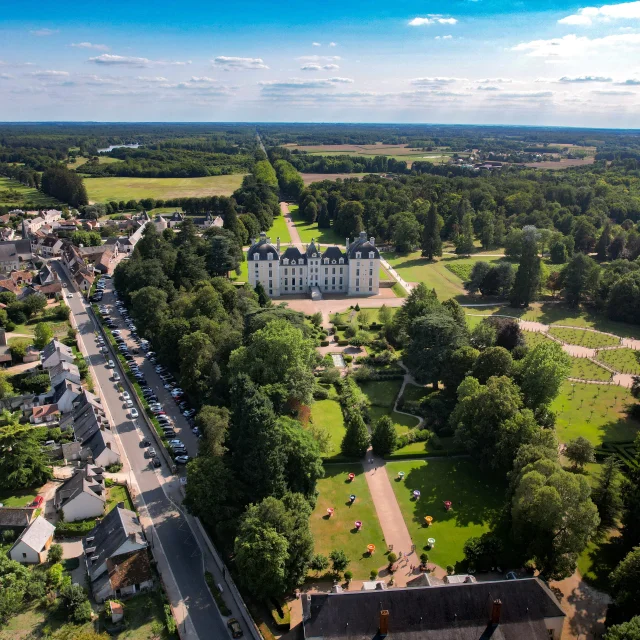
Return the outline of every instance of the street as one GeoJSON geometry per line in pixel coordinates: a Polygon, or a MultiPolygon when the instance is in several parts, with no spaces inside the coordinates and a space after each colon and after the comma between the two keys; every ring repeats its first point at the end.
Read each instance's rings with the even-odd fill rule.
{"type": "MultiPolygon", "coordinates": [[[[78,333],[78,339],[86,356],[95,385],[95,392],[100,398],[120,441],[123,470],[144,505],[140,516],[156,556],[164,556],[168,571],[164,574],[161,561],[159,565],[171,603],[176,610],[181,637],[206,639],[211,637],[223,638],[228,636],[225,621],[220,614],[208,589],[203,576],[204,559],[200,548],[185,518],[168,495],[170,485],[176,484],[167,468],[153,469],[141,444],[142,438],[151,436],[143,419],[131,422],[115,384],[111,378],[113,370],[107,369],[105,357],[99,353],[95,338],[96,327],[80,294],[75,291],[62,266],[56,261],[52,261],[62,281],[67,284],[66,291],[74,292],[73,299],[67,299],[78,333]],[[145,515],[151,521],[149,527],[145,523],[145,515]],[[184,620],[180,620],[180,611],[184,611],[184,620]]],[[[197,443],[184,441],[192,455],[197,454],[197,443]]],[[[192,440],[197,440],[184,423],[184,437],[188,431],[192,440]]],[[[170,407],[175,404],[163,396],[162,400],[170,407]]],[[[125,376],[113,357],[120,375],[125,376]]],[[[178,493],[174,491],[175,499],[179,499],[178,493]]],[[[109,294],[111,304],[114,298],[109,294]]]]}

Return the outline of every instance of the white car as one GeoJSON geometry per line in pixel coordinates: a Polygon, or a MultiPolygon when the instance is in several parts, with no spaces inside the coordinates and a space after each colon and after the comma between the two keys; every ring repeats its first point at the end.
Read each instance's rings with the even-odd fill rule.
{"type": "Polygon", "coordinates": [[[114,368],[115,366],[115,365],[114,361],[110,359],[107,363],[107,368],[114,368]]]}
{"type": "Polygon", "coordinates": [[[130,400],[130,395],[127,391],[123,391],[121,395],[123,400],[128,401],[126,400],[130,400]]]}
{"type": "Polygon", "coordinates": [[[138,418],[139,416],[137,409],[133,408],[131,408],[129,412],[130,417],[133,418],[138,418]]]}
{"type": "Polygon", "coordinates": [[[113,375],[113,379],[116,383],[117,382],[121,380],[121,378],[118,372],[114,372],[113,375]]]}
{"type": "Polygon", "coordinates": [[[73,298],[73,293],[69,292],[71,293],[67,293],[66,298],[69,298],[67,299],[73,298]]]}
{"type": "Polygon", "coordinates": [[[125,402],[127,407],[129,408],[133,408],[134,404],[132,400],[131,399],[127,399],[125,402]]]}

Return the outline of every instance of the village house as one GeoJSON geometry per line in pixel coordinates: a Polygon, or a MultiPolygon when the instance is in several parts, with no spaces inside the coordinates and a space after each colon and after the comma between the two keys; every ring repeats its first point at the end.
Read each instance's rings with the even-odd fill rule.
{"type": "Polygon", "coordinates": [[[52,543],[55,530],[55,526],[47,521],[44,517],[40,515],[22,532],[10,550],[9,555],[10,559],[25,564],[39,564],[46,561],[47,552],[52,543]]]}
{"type": "Polygon", "coordinates": [[[25,264],[29,263],[33,257],[31,249],[31,244],[29,240],[22,239],[8,242],[0,242],[0,273],[8,274],[12,271],[21,270],[25,264]]]}
{"type": "Polygon", "coordinates": [[[21,534],[31,523],[35,517],[36,507],[0,507],[0,533],[7,531],[12,531],[17,536],[21,534]]]}
{"type": "Polygon", "coordinates": [[[82,392],[82,387],[78,384],[66,379],[60,382],[53,388],[51,393],[46,397],[50,404],[56,404],[61,413],[67,413],[71,412],[75,401],[82,392]]]}
{"type": "Polygon", "coordinates": [[[4,328],[0,328],[0,366],[6,366],[11,364],[12,360],[12,356],[9,347],[7,343],[6,332],[4,328]]]}
{"type": "Polygon", "coordinates": [[[48,259],[59,257],[62,255],[63,241],[54,235],[46,235],[42,237],[31,235],[31,244],[33,253],[48,259]]]}
{"type": "Polygon", "coordinates": [[[103,474],[104,470],[98,466],[87,464],[85,468],[77,470],[75,474],[61,485],[56,491],[54,501],[55,508],[63,513],[65,521],[69,522],[98,517],[103,514],[106,502],[106,491],[103,474]]]}
{"type": "Polygon", "coordinates": [[[70,363],[74,363],[74,356],[71,348],[54,338],[52,341],[47,344],[42,352],[41,361],[43,368],[47,369],[51,369],[55,367],[62,361],[70,363]]]}
{"type": "Polygon", "coordinates": [[[102,519],[83,541],[85,560],[91,589],[97,602],[101,602],[110,597],[136,593],[151,586],[152,581],[151,572],[143,571],[142,562],[132,560],[133,555],[140,553],[146,556],[148,544],[138,517],[133,511],[125,509],[123,505],[119,505],[102,519]],[[115,583],[113,587],[110,580],[112,572],[115,583]],[[130,579],[125,578],[122,574],[128,575],[131,570],[130,579]],[[126,584],[126,593],[121,592],[124,584],[126,584]],[[141,581],[132,583],[133,578],[141,581]],[[125,565],[122,569],[118,569],[121,565],[125,565]]]}
{"type": "Polygon", "coordinates": [[[39,425],[45,425],[49,426],[59,423],[61,412],[57,404],[44,404],[46,405],[35,406],[32,408],[32,412],[29,419],[32,424],[39,425]]]}
{"type": "Polygon", "coordinates": [[[81,378],[78,367],[74,363],[63,360],[49,369],[49,374],[52,387],[56,387],[61,381],[68,380],[77,384],[80,384],[81,378]]]}

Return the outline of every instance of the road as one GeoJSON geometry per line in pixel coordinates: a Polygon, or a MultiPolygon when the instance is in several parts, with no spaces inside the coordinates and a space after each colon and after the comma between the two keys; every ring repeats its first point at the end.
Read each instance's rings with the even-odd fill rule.
{"type": "MultiPolygon", "coordinates": [[[[148,527],[144,527],[154,546],[154,553],[167,561],[167,572],[162,571],[161,561],[159,566],[170,599],[176,612],[182,638],[226,638],[228,634],[225,622],[218,610],[204,580],[203,571],[203,555],[186,519],[169,496],[170,472],[164,467],[155,471],[151,466],[141,445],[142,437],[151,437],[143,420],[131,421],[111,377],[113,372],[107,368],[104,356],[99,353],[95,338],[96,326],[79,294],[74,292],[74,297],[67,300],[96,386],[96,392],[101,398],[120,441],[124,467],[132,485],[144,504],[141,510],[141,519],[144,524],[145,516],[149,518],[151,526],[151,537],[148,527]]],[[[57,261],[52,261],[62,281],[67,283],[66,291],[73,291],[70,280],[62,267],[57,261]]],[[[118,368],[120,375],[124,377],[124,373],[118,368]]]]}

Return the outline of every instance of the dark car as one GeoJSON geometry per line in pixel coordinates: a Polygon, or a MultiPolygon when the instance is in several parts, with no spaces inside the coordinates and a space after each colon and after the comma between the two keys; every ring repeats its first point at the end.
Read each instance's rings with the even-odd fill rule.
{"type": "Polygon", "coordinates": [[[154,467],[156,468],[161,467],[161,461],[158,457],[154,457],[151,461],[154,467]]]}
{"type": "Polygon", "coordinates": [[[141,446],[144,447],[149,447],[151,443],[149,439],[145,438],[141,441],[141,446]]]}
{"type": "Polygon", "coordinates": [[[239,638],[243,636],[243,632],[238,621],[234,618],[230,618],[227,622],[227,626],[233,638],[239,638]]]}

